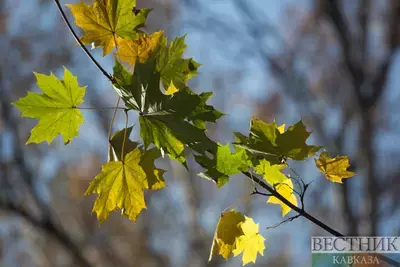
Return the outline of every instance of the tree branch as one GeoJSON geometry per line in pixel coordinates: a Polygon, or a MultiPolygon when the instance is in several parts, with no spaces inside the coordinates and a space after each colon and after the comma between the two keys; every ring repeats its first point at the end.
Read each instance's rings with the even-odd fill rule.
{"type": "Polygon", "coordinates": [[[392,0],[390,3],[390,8],[389,8],[392,12],[389,17],[387,41],[388,43],[388,52],[387,56],[378,69],[377,73],[373,79],[372,84],[374,89],[372,94],[369,99],[368,103],[371,107],[376,104],[383,92],[385,84],[387,80],[388,73],[400,41],[400,31],[399,27],[400,23],[400,2],[397,0],[392,0]]]}
{"type": "MultiPolygon", "coordinates": [[[[269,192],[274,196],[300,215],[331,234],[337,237],[346,237],[346,236],[325,224],[305,211],[304,208],[299,208],[293,204],[288,200],[271,187],[258,178],[252,175],[248,172],[241,172],[246,176],[254,181],[269,192]]],[[[381,254],[377,254],[378,258],[394,266],[400,267],[400,263],[381,254]]]]}
{"type": "Polygon", "coordinates": [[[352,55],[350,36],[350,33],[348,27],[345,22],[345,19],[338,6],[339,2],[336,0],[328,0],[326,5],[325,11],[330,19],[338,37],[343,53],[344,62],[349,72],[351,81],[355,91],[359,105],[362,107],[363,105],[363,97],[360,90],[362,84],[363,78],[363,70],[358,67],[354,62],[352,55]]]}

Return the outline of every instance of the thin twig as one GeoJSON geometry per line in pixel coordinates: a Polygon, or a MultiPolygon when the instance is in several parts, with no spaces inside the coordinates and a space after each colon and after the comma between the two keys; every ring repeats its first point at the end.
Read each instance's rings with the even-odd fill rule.
{"type": "Polygon", "coordinates": [[[112,82],[113,82],[113,77],[108,73],[105,70],[96,60],[91,54],[79,38],[73,29],[70,23],[67,18],[67,17],[62,8],[60,2],[59,4],[59,0],[54,0],[54,1],[58,8],[62,17],[63,17],[64,21],[66,24],[69,30],[79,44],[82,49],[85,53],[91,60],[96,66],[103,74],[105,76],[112,82]]]}
{"type": "Polygon", "coordinates": [[[302,215],[298,214],[297,215],[287,218],[284,220],[274,225],[266,227],[265,229],[272,229],[277,227],[287,222],[290,222],[300,217],[302,215]]]}

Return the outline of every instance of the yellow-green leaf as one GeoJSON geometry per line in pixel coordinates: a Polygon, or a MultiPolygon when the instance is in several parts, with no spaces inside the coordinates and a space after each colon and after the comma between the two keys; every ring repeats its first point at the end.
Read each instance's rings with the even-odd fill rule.
{"type": "MultiPolygon", "coordinates": [[[[276,186],[276,191],[294,205],[297,206],[297,201],[296,197],[293,193],[293,184],[290,178],[288,178],[276,186]]],[[[277,198],[273,196],[272,196],[268,199],[267,203],[277,204],[281,205],[282,213],[282,217],[284,216],[291,211],[291,208],[285,204],[280,200],[277,198]]]]}
{"type": "Polygon", "coordinates": [[[243,235],[237,237],[235,241],[236,245],[234,250],[231,252],[236,256],[243,252],[242,261],[244,265],[251,262],[255,263],[258,253],[263,256],[263,252],[265,248],[264,242],[265,240],[263,236],[259,234],[259,228],[258,224],[254,223],[253,219],[245,216],[245,221],[238,224],[238,227],[242,229],[243,235]]]}
{"type": "Polygon", "coordinates": [[[221,255],[224,259],[228,259],[232,254],[233,249],[235,244],[236,238],[242,235],[242,231],[238,226],[239,223],[245,221],[245,217],[239,212],[236,212],[234,209],[230,211],[222,214],[219,220],[217,225],[209,258],[209,261],[211,261],[212,257],[216,255],[221,255]]]}
{"type": "Polygon", "coordinates": [[[258,224],[255,224],[252,219],[232,209],[231,211],[222,214],[218,222],[214,236],[212,247],[210,252],[209,261],[211,261],[214,255],[220,255],[227,260],[231,255],[237,256],[243,252],[242,260],[244,265],[250,262],[255,262],[258,252],[262,255],[265,248],[264,241],[265,240],[258,232],[258,224]]]}
{"type": "Polygon", "coordinates": [[[136,0],[95,0],[93,5],[88,5],[82,2],[78,4],[67,4],[75,18],[75,24],[82,28],[85,33],[81,39],[82,43],[87,44],[94,43],[94,47],[103,46],[103,56],[109,54],[118,41],[118,37],[125,39],[132,40],[137,39],[138,35],[135,29],[143,25],[151,9],[140,9],[139,13],[133,12],[133,9],[136,5],[136,0]]]}
{"type": "Polygon", "coordinates": [[[136,40],[121,40],[118,45],[120,46],[116,55],[122,61],[129,63],[130,66],[134,65],[137,59],[142,63],[145,63],[148,59],[154,52],[158,46],[160,41],[160,37],[163,35],[163,31],[158,31],[149,36],[145,35],[140,37],[136,40]]]}
{"type": "Polygon", "coordinates": [[[254,169],[257,174],[261,174],[268,183],[273,186],[275,184],[280,183],[286,180],[287,176],[282,173],[281,170],[285,168],[286,164],[281,164],[271,165],[267,160],[263,159],[259,162],[259,164],[254,169]]]}
{"type": "Polygon", "coordinates": [[[96,193],[99,195],[96,200],[94,205],[93,210],[97,215],[98,220],[102,222],[107,219],[111,211],[119,209],[130,219],[135,221],[142,209],[146,208],[144,197],[144,189],[157,189],[163,187],[162,183],[164,182],[161,176],[164,171],[155,168],[153,161],[155,155],[148,155],[139,148],[136,148],[124,157],[124,162],[120,161],[114,161],[107,163],[102,166],[102,172],[91,181],[85,195],[96,193]]]}
{"type": "Polygon", "coordinates": [[[64,80],[59,80],[52,72],[49,76],[38,73],[34,73],[36,77],[38,86],[44,94],[28,92],[27,96],[19,99],[17,102],[11,103],[22,111],[22,117],[27,117],[34,118],[39,120],[38,124],[32,129],[30,137],[26,143],[39,143],[45,141],[51,143],[58,134],[63,136],[64,143],[69,143],[74,137],[78,135],[80,124],[85,121],[81,112],[77,107],[83,102],[86,86],[80,88],[76,77],[68,69],[64,68],[64,80]]]}
{"type": "Polygon", "coordinates": [[[332,159],[327,152],[323,151],[320,155],[318,159],[314,159],[317,167],[319,171],[323,173],[328,180],[338,183],[342,183],[342,179],[352,177],[356,175],[355,173],[347,170],[349,166],[349,158],[346,156],[338,156],[332,159]]]}

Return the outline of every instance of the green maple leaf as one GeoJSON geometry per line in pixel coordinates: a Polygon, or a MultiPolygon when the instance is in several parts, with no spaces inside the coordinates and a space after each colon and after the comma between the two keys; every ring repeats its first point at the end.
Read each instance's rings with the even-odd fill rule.
{"type": "Polygon", "coordinates": [[[237,140],[235,144],[246,149],[253,154],[266,159],[273,164],[279,164],[281,161],[281,157],[284,157],[295,160],[303,160],[308,157],[314,155],[321,147],[319,146],[307,145],[306,142],[311,133],[306,130],[305,126],[301,120],[293,126],[290,126],[285,132],[283,125],[278,127],[278,126],[275,122],[271,123],[266,123],[253,117],[251,124],[250,135],[247,137],[240,133],[235,133],[237,140]]]}
{"type": "Polygon", "coordinates": [[[144,197],[144,190],[149,189],[159,189],[166,186],[162,174],[166,171],[155,168],[154,161],[160,155],[158,151],[153,150],[145,151],[139,147],[126,154],[123,161],[112,161],[103,165],[101,173],[92,180],[85,194],[97,193],[99,195],[96,200],[92,212],[96,212],[98,220],[102,222],[107,219],[111,212],[118,209],[131,220],[135,221],[142,209],[146,208],[144,197]]]}
{"type": "Polygon", "coordinates": [[[81,40],[84,44],[94,43],[94,47],[103,46],[103,56],[104,56],[111,52],[114,46],[118,45],[118,38],[133,40],[139,38],[136,29],[144,25],[146,19],[151,10],[152,9],[140,9],[139,13],[135,14],[132,9],[136,7],[136,0],[95,0],[93,5],[88,5],[82,2],[78,4],[67,4],[75,18],[75,24],[84,30],[84,34],[81,40]]]}
{"type": "Polygon", "coordinates": [[[30,137],[26,143],[39,143],[45,141],[51,143],[58,134],[63,136],[64,143],[69,143],[74,137],[78,135],[79,127],[84,121],[83,115],[77,107],[83,102],[86,86],[80,88],[76,77],[66,68],[64,68],[64,80],[59,80],[52,72],[49,76],[38,73],[34,73],[36,77],[38,86],[44,94],[28,92],[27,96],[20,99],[12,104],[19,108],[22,112],[22,117],[27,117],[34,118],[39,120],[38,124],[32,129],[30,137]]]}
{"type": "Polygon", "coordinates": [[[240,149],[233,153],[231,151],[229,144],[224,145],[218,144],[217,150],[214,158],[212,160],[205,155],[195,156],[196,161],[204,168],[208,169],[207,172],[198,174],[202,177],[214,181],[217,185],[217,187],[220,187],[227,183],[230,178],[228,177],[243,171],[247,171],[249,167],[249,163],[247,155],[245,150],[240,150],[240,149]]]}
{"type": "Polygon", "coordinates": [[[114,86],[115,89],[122,98],[128,108],[139,111],[140,115],[139,119],[141,135],[146,148],[153,143],[157,148],[162,149],[172,158],[177,160],[185,165],[184,147],[186,145],[193,149],[197,152],[202,154],[206,151],[211,151],[217,146],[204,134],[204,129],[191,123],[191,118],[202,122],[211,120],[215,121],[220,113],[211,107],[205,104],[207,96],[198,95],[193,92],[187,87],[177,90],[171,90],[174,94],[163,94],[160,88],[160,73],[156,68],[156,59],[152,58],[145,63],[136,62],[133,75],[120,64],[117,61],[114,70],[114,76],[117,82],[114,86]],[[217,116],[201,117],[205,113],[213,113],[217,116]]]}
{"type": "Polygon", "coordinates": [[[167,46],[167,39],[164,35],[160,42],[160,49],[156,55],[157,59],[157,70],[160,74],[161,78],[164,88],[168,88],[171,82],[179,89],[185,87],[187,81],[198,74],[197,69],[202,65],[195,61],[191,58],[186,59],[182,58],[183,54],[186,49],[187,45],[185,43],[185,35],[181,37],[177,37],[167,46]]]}
{"type": "Polygon", "coordinates": [[[312,156],[322,148],[321,146],[307,145],[306,142],[311,133],[306,130],[305,124],[301,120],[294,125],[290,127],[283,133],[278,135],[277,140],[277,145],[282,155],[294,160],[303,160],[308,157],[312,156]]]}

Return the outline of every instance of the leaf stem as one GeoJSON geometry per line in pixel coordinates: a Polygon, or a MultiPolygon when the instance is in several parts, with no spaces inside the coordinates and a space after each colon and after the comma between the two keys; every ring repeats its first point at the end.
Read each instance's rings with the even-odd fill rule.
{"type": "Polygon", "coordinates": [[[123,141],[122,146],[121,157],[121,161],[124,162],[124,152],[125,146],[127,135],[128,118],[128,113],[126,109],[125,112],[125,118],[126,122],[125,125],[123,141]]]}
{"type": "Polygon", "coordinates": [[[68,20],[66,15],[63,10],[59,1],[60,0],[54,0],[54,1],[58,8],[62,17],[63,17],[64,21],[66,24],[69,30],[79,44],[82,49],[85,53],[91,60],[96,66],[103,74],[105,76],[112,82],[113,80],[112,76],[108,73],[105,70],[96,60],[91,54],[79,38],[73,29],[69,21],[68,20]]]}
{"type": "Polygon", "coordinates": [[[125,108],[123,107],[102,107],[98,108],[94,107],[79,107],[76,109],[89,110],[116,110],[114,111],[119,110],[125,110],[125,108]]]}
{"type": "MultiPolygon", "coordinates": [[[[346,236],[327,225],[322,222],[304,210],[304,207],[301,208],[297,207],[271,187],[265,183],[257,177],[253,176],[248,172],[241,172],[250,179],[254,180],[256,183],[265,189],[278,199],[288,206],[293,210],[297,212],[299,216],[301,216],[305,218],[316,225],[333,235],[337,237],[346,237],[346,236]]],[[[400,263],[396,261],[381,254],[377,254],[377,257],[386,262],[394,266],[400,267],[400,263]]]]}

